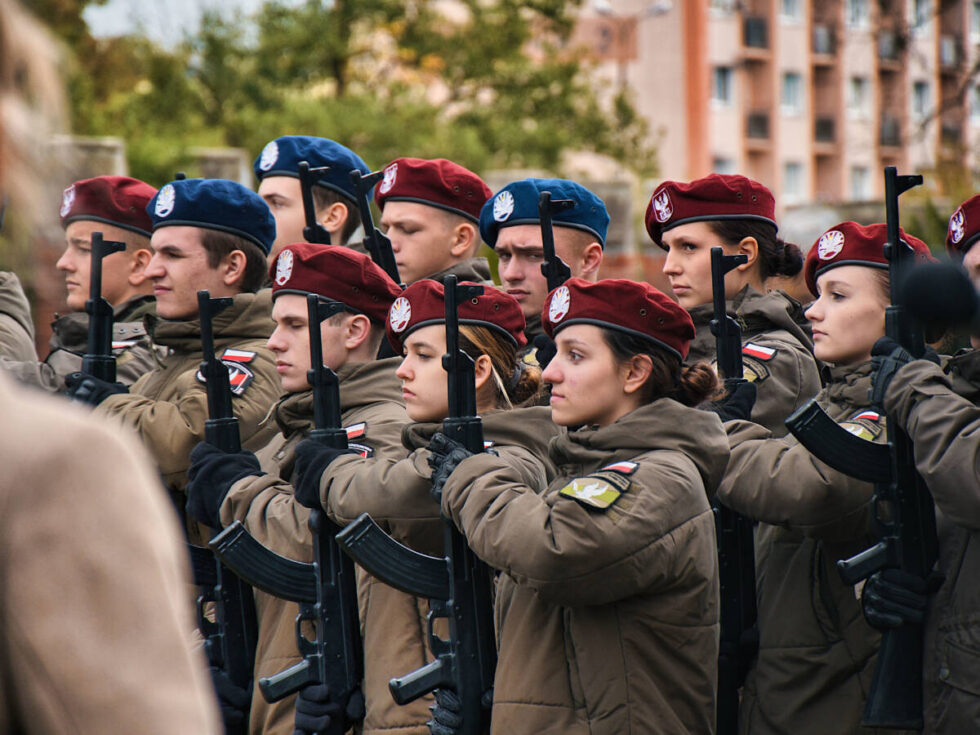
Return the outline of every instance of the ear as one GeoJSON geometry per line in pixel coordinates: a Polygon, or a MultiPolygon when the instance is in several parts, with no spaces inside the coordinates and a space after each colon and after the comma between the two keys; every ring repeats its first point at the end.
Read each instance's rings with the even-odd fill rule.
{"type": "Polygon", "coordinates": [[[735,268],[743,273],[753,269],[758,259],[759,249],[758,243],[754,237],[745,237],[737,244],[736,254],[745,254],[747,257],[747,262],[735,268]]]}
{"type": "Polygon", "coordinates": [[[241,288],[241,282],[244,277],[247,258],[244,252],[236,249],[224,256],[218,268],[221,273],[222,282],[229,287],[241,288]]]}
{"type": "Polygon", "coordinates": [[[320,224],[330,233],[333,244],[341,244],[339,241],[339,235],[342,231],[350,214],[350,212],[346,204],[339,202],[335,202],[319,213],[320,220],[320,224]],[[337,234],[337,238],[332,237],[337,234]]]}
{"type": "Polygon", "coordinates": [[[146,269],[152,257],[152,253],[146,249],[138,249],[131,254],[129,262],[129,274],[127,278],[128,283],[134,287],[140,286],[147,280],[146,269]]]}
{"type": "Polygon", "coordinates": [[[476,389],[479,391],[487,382],[490,378],[492,373],[492,362],[490,357],[485,354],[481,354],[475,361],[474,367],[475,381],[476,389]]]}
{"type": "Polygon", "coordinates": [[[603,249],[599,242],[593,241],[586,246],[583,252],[581,261],[582,265],[579,277],[592,281],[598,280],[598,273],[603,257],[603,249]]]}
{"type": "Polygon", "coordinates": [[[463,222],[456,225],[453,230],[450,254],[454,257],[460,258],[469,256],[473,249],[476,238],[476,228],[471,222],[463,222]]]}
{"type": "Polygon", "coordinates": [[[645,354],[634,355],[624,366],[624,380],[623,391],[627,394],[632,394],[639,390],[646,382],[652,372],[652,361],[650,356],[645,354]]]}
{"type": "Polygon", "coordinates": [[[371,330],[371,323],[367,316],[360,314],[352,314],[347,321],[344,338],[344,345],[347,350],[351,351],[357,348],[369,338],[371,330]]]}

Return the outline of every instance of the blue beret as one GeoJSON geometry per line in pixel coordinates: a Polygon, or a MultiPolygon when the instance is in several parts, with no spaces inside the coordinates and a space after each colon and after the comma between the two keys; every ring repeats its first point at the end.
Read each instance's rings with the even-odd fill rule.
{"type": "Polygon", "coordinates": [[[320,173],[316,180],[317,184],[341,194],[356,202],[356,194],[350,179],[350,172],[356,168],[366,175],[371,171],[362,159],[350,149],[329,139],[307,136],[282,136],[268,143],[253,164],[254,173],[259,181],[268,176],[289,176],[298,179],[298,164],[303,161],[308,162],[311,168],[327,167],[326,171],[320,173]]]}
{"type": "Polygon", "coordinates": [[[227,232],[245,238],[256,244],[267,255],[276,236],[275,221],[266,203],[256,193],[233,181],[221,179],[184,179],[171,182],[162,187],[145,208],[151,217],[154,231],[165,226],[190,226],[227,232]]]}
{"type": "Polygon", "coordinates": [[[599,197],[578,183],[565,179],[550,179],[528,178],[507,185],[484,204],[480,217],[480,229],[483,240],[492,247],[496,244],[499,229],[513,225],[540,224],[538,209],[539,195],[546,191],[550,192],[552,200],[573,200],[576,206],[553,215],[553,225],[579,229],[594,235],[603,248],[610,220],[605,204],[599,197]]]}

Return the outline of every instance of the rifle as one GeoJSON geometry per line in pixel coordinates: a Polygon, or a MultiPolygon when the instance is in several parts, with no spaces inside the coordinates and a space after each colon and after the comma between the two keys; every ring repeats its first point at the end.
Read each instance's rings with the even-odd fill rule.
{"type": "Polygon", "coordinates": [[[109,383],[116,381],[116,361],[112,351],[112,337],[114,317],[113,308],[102,295],[102,272],[103,258],[113,253],[125,250],[126,246],[124,242],[104,240],[102,232],[93,232],[91,244],[90,295],[85,304],[85,310],[89,315],[87,351],[83,357],[82,372],[109,383]]]}
{"type": "MultiPolygon", "coordinates": [[[[296,621],[297,642],[303,661],[273,676],[259,679],[260,689],[268,702],[277,701],[309,684],[327,684],[331,698],[346,707],[352,694],[360,688],[363,675],[363,656],[359,625],[355,570],[350,558],[341,553],[334,537],[339,530],[322,509],[312,510],[309,522],[314,541],[315,605],[301,604],[296,621]],[[302,634],[303,621],[315,622],[316,636],[312,642],[302,634]]],[[[336,374],[323,364],[320,325],[323,320],[343,310],[344,306],[338,302],[325,300],[314,294],[307,295],[309,321],[311,364],[307,377],[314,390],[314,428],[309,437],[331,448],[347,449],[347,434],[341,426],[339,386],[336,374]]],[[[351,723],[339,717],[332,719],[330,728],[324,735],[343,735],[351,723]]]]}
{"type": "Polygon", "coordinates": [[[317,221],[315,208],[313,199],[312,188],[315,184],[315,175],[327,171],[329,166],[311,168],[308,162],[302,160],[298,165],[298,170],[305,220],[305,226],[303,231],[304,239],[308,242],[329,245],[331,241],[330,233],[317,221]]]}
{"type": "Polygon", "coordinates": [[[552,215],[575,207],[575,200],[551,200],[551,192],[545,191],[539,195],[538,208],[544,258],[540,268],[547,281],[547,287],[549,292],[560,286],[571,277],[571,270],[555,251],[552,215]]]}
{"type": "Polygon", "coordinates": [[[373,261],[387,273],[395,283],[401,283],[400,277],[389,238],[375,227],[368,198],[368,193],[371,189],[384,175],[384,171],[379,171],[364,175],[357,169],[350,171],[350,178],[355,190],[357,203],[365,236],[364,244],[373,261]]]}
{"type": "MultiPolygon", "coordinates": [[[[735,734],[738,728],[739,691],[749,667],[757,652],[758,640],[752,633],[757,620],[753,523],[747,518],[715,500],[713,507],[718,543],[721,610],[718,673],[717,727],[719,735],[735,734]]],[[[743,373],[741,330],[737,321],[727,314],[724,276],[739,265],[747,262],[746,254],[724,255],[722,247],[712,247],[710,252],[713,299],[713,317],[709,324],[711,332],[715,336],[717,365],[729,391],[744,381],[743,373]]]]}
{"type": "MultiPolygon", "coordinates": [[[[251,687],[257,631],[254,604],[249,586],[226,568],[205,549],[191,545],[192,564],[199,574],[195,574],[195,583],[202,587],[198,602],[199,625],[205,638],[205,648],[210,663],[222,669],[236,685],[248,691],[251,687]],[[203,613],[207,601],[215,604],[215,622],[210,621],[203,613]],[[213,576],[204,572],[207,566],[206,557],[210,557],[213,576]]],[[[200,290],[198,294],[203,360],[201,364],[201,373],[206,382],[209,417],[205,422],[205,440],[226,452],[240,452],[241,444],[238,423],[232,409],[228,369],[215,355],[212,326],[213,316],[231,304],[232,298],[211,299],[208,290],[200,290]]]]}
{"type": "MultiPolygon", "coordinates": [[[[466,540],[449,519],[444,517],[445,557],[441,559],[414,552],[388,537],[365,513],[336,536],[341,547],[369,572],[387,584],[417,596],[429,595],[430,609],[427,619],[427,638],[435,660],[408,675],[391,679],[388,685],[396,702],[402,705],[436,689],[445,688],[454,691],[461,704],[461,735],[478,735],[489,731],[489,713],[482,704],[483,695],[492,687],[496,658],[491,599],[491,571],[468,547],[466,540]],[[442,617],[448,620],[450,637],[445,641],[434,634],[434,622],[442,617]]],[[[456,276],[445,276],[447,354],[442,358],[449,384],[449,417],[443,422],[442,432],[475,453],[484,451],[482,424],[477,415],[473,360],[458,347],[458,300],[473,297],[483,292],[483,287],[469,284],[458,286],[456,276]]]]}
{"type": "MultiPolygon", "coordinates": [[[[887,446],[861,442],[867,446],[884,446],[888,462],[887,474],[878,467],[875,472],[873,506],[873,528],[880,542],[849,559],[837,562],[844,583],[854,585],[883,568],[897,568],[925,580],[933,570],[938,554],[935,512],[930,493],[915,469],[912,443],[902,427],[889,418],[886,424],[887,446]]],[[[883,631],[875,670],[861,724],[886,728],[922,729],[922,694],[923,627],[921,623],[905,623],[899,627],[883,631]]],[[[898,197],[901,193],[922,183],[922,176],[898,176],[894,167],[885,167],[887,242],[884,247],[889,269],[892,304],[886,310],[885,333],[916,357],[923,356],[925,347],[921,329],[898,299],[899,289],[913,261],[913,250],[899,239],[898,197]]],[[[837,465],[863,461],[860,455],[847,462],[826,461],[830,466],[851,474],[837,465]]],[[[847,433],[837,425],[834,431],[847,433]]]]}

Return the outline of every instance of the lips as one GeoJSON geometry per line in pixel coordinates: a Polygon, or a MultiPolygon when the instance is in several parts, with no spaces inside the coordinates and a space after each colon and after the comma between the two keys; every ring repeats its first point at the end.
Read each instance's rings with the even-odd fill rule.
{"type": "Polygon", "coordinates": [[[414,393],[408,390],[403,388],[402,393],[403,400],[407,400],[411,399],[415,397],[414,393]]]}

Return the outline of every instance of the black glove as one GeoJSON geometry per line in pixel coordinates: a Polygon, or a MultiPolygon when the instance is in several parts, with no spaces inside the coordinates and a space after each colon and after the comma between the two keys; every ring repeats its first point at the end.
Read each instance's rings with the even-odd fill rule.
{"type": "Polygon", "coordinates": [[[431,453],[427,460],[433,471],[431,479],[432,485],[432,496],[441,501],[443,487],[452,473],[461,462],[474,454],[461,444],[449,438],[440,432],[436,432],[431,439],[428,448],[431,453]]]}
{"type": "Polygon", "coordinates": [[[898,569],[889,568],[872,574],[865,583],[862,593],[862,605],[865,617],[869,625],[879,630],[896,628],[906,623],[923,623],[929,595],[937,590],[942,581],[942,576],[934,575],[925,580],[898,569]]]}
{"type": "Polygon", "coordinates": [[[235,453],[226,452],[207,442],[199,442],[192,451],[190,457],[191,463],[187,473],[189,480],[185,491],[187,495],[186,510],[189,515],[213,528],[221,528],[219,509],[232,485],[239,480],[250,475],[263,475],[259,462],[252,452],[243,450],[235,453]]]}
{"type": "MultiPolygon", "coordinates": [[[[436,689],[435,694],[435,703],[429,708],[433,718],[427,722],[431,735],[456,735],[463,722],[461,711],[461,702],[454,691],[446,689],[436,689]]],[[[488,710],[492,707],[493,699],[493,687],[481,696],[481,706],[488,710]]]]}
{"type": "Polygon", "coordinates": [[[540,334],[533,338],[533,344],[536,349],[535,357],[541,369],[544,370],[557,353],[556,343],[545,334],[540,334]]]}
{"type": "Polygon", "coordinates": [[[308,685],[301,690],[296,701],[294,727],[293,735],[315,735],[319,733],[325,733],[334,719],[342,715],[340,703],[331,701],[328,685],[308,685]]]}
{"type": "Polygon", "coordinates": [[[244,689],[235,684],[223,669],[213,666],[210,670],[226,732],[239,732],[243,730],[249,714],[251,698],[251,689],[244,689]]]}
{"type": "MultiPolygon", "coordinates": [[[[882,407],[889,384],[899,369],[915,359],[909,352],[890,337],[878,338],[872,349],[872,365],[873,369],[871,375],[872,387],[869,394],[869,399],[872,406],[882,407]]],[[[939,358],[936,351],[927,346],[922,358],[939,365],[939,358]]]]}
{"type": "Polygon", "coordinates": [[[757,389],[754,383],[749,381],[741,381],[734,384],[729,390],[728,394],[721,400],[708,404],[707,409],[718,414],[722,421],[743,420],[749,420],[757,397],[757,389]]]}
{"type": "Polygon", "coordinates": [[[98,405],[110,395],[130,392],[128,387],[121,383],[104,381],[81,372],[77,372],[67,375],[65,380],[68,396],[76,401],[94,406],[98,405]]]}
{"type": "Polygon", "coordinates": [[[357,454],[352,450],[331,448],[316,440],[305,439],[296,446],[294,464],[294,494],[297,501],[307,508],[316,509],[321,508],[320,491],[320,478],[331,462],[339,456],[346,454],[357,454]]]}

